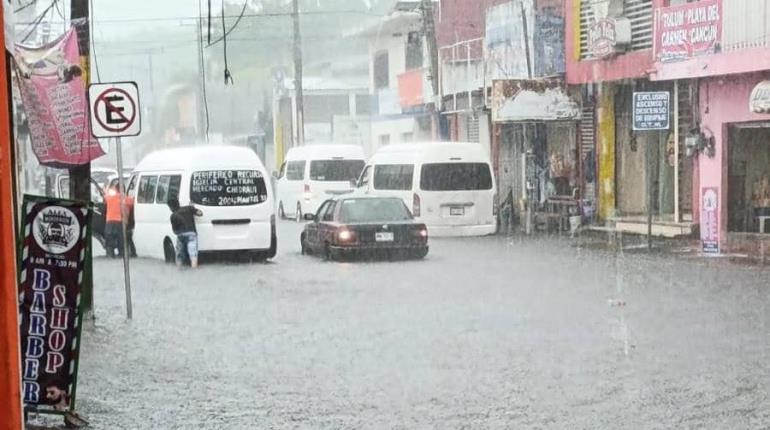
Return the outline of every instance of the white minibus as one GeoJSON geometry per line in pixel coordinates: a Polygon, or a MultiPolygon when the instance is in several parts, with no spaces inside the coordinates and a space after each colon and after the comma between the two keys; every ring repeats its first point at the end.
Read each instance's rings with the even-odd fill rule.
{"type": "Polygon", "coordinates": [[[396,196],[402,198],[418,221],[425,223],[432,236],[469,236],[488,235],[496,232],[497,224],[496,188],[489,151],[478,143],[429,142],[427,143],[397,144],[382,147],[373,155],[361,175],[357,184],[358,192],[381,196],[396,196]]]}
{"type": "Polygon", "coordinates": [[[135,221],[134,240],[139,255],[164,259],[168,262],[175,261],[174,243],[175,239],[170,223],[170,210],[167,204],[169,198],[177,197],[181,205],[193,204],[202,211],[203,215],[195,218],[200,253],[223,251],[246,251],[258,258],[273,258],[276,253],[277,242],[273,193],[269,183],[269,175],[257,155],[251,149],[234,146],[202,145],[157,151],[147,155],[135,168],[129,184],[128,194],[134,198],[134,217],[135,221]]]}
{"type": "Polygon", "coordinates": [[[350,193],[365,164],[365,156],[361,146],[341,144],[308,144],[308,145],[292,148],[286,154],[285,161],[277,175],[278,214],[283,218],[290,217],[301,222],[305,213],[315,213],[323,202],[336,195],[350,193]]]}

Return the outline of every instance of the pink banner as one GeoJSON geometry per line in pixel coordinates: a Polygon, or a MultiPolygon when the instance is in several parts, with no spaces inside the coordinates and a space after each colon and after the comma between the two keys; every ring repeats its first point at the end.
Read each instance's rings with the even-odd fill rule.
{"type": "Polygon", "coordinates": [[[656,11],[655,32],[655,57],[657,61],[663,62],[684,60],[695,56],[714,53],[721,40],[722,30],[722,0],[703,0],[702,1],[676,6],[661,8],[656,11]]]}
{"type": "Polygon", "coordinates": [[[104,154],[97,140],[91,135],[85,87],[77,42],[77,36],[73,27],[64,36],[48,45],[38,48],[32,48],[16,45],[15,59],[24,109],[28,119],[33,149],[40,163],[44,165],[59,167],[82,165],[104,154]]]}

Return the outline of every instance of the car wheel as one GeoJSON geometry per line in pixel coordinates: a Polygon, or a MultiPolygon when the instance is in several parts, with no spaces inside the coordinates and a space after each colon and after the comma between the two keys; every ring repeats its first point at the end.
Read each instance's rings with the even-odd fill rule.
{"type": "Polygon", "coordinates": [[[417,251],[414,252],[414,258],[419,259],[423,259],[428,255],[429,249],[427,248],[423,249],[421,249],[417,251]]]}
{"type": "Polygon", "coordinates": [[[164,255],[164,262],[171,264],[176,264],[176,251],[174,247],[173,243],[170,238],[166,238],[163,243],[164,255]]]}
{"type": "Polygon", "coordinates": [[[297,223],[301,223],[303,220],[303,216],[301,206],[298,202],[297,206],[295,216],[296,214],[296,221],[297,223]]]}
{"type": "Polygon", "coordinates": [[[278,207],[279,218],[283,220],[284,219],[286,219],[286,216],[284,208],[282,201],[280,202],[279,203],[279,209],[278,207]]]}
{"type": "Polygon", "coordinates": [[[329,261],[333,260],[333,257],[332,252],[328,243],[327,242],[324,246],[323,251],[323,256],[324,260],[329,261]]]}
{"type": "Polygon", "coordinates": [[[302,233],[300,239],[301,251],[301,255],[305,255],[309,254],[305,239],[306,239],[306,237],[305,233],[302,233]]]}

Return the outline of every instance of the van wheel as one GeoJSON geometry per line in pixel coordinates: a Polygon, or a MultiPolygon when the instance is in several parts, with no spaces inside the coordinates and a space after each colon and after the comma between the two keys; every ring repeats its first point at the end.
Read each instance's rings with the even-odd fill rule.
{"type": "Polygon", "coordinates": [[[165,238],[163,243],[164,255],[164,262],[171,264],[176,264],[176,252],[173,243],[170,238],[165,238]]]}
{"type": "Polygon", "coordinates": [[[286,216],[284,208],[282,201],[280,203],[279,201],[279,206],[278,210],[279,214],[279,218],[283,220],[284,219],[286,219],[286,216]]]}
{"type": "Polygon", "coordinates": [[[296,221],[297,223],[301,223],[303,220],[303,216],[301,206],[298,202],[296,210],[296,221]]]}

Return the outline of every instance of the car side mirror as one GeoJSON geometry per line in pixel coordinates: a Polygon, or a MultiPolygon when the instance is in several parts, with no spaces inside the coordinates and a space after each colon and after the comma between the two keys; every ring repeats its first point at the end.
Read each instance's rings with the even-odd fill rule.
{"type": "Polygon", "coordinates": [[[358,180],[354,179],[351,179],[350,182],[351,187],[355,189],[356,188],[358,188],[358,180]]]}
{"type": "Polygon", "coordinates": [[[309,213],[305,213],[303,217],[305,221],[315,221],[316,219],[316,218],[315,214],[309,213]]]}
{"type": "Polygon", "coordinates": [[[273,171],[272,173],[272,177],[275,179],[279,179],[279,173],[277,171],[273,171]]]}

